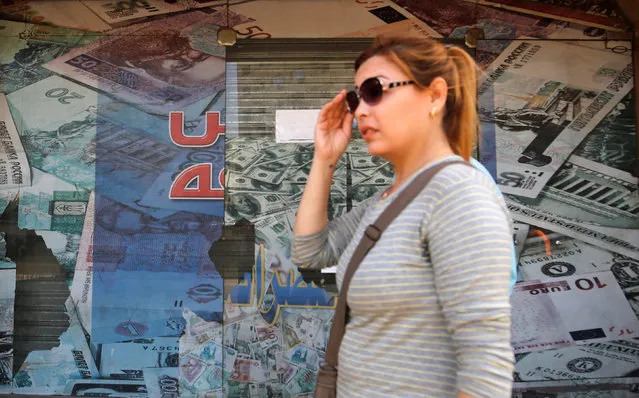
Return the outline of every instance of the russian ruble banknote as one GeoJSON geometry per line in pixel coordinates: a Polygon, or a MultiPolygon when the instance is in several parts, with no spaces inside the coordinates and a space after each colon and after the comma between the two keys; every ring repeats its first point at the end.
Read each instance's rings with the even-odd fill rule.
{"type": "Polygon", "coordinates": [[[100,377],[108,379],[135,379],[142,380],[147,368],[177,368],[179,361],[179,337],[155,337],[150,339],[141,339],[118,343],[99,344],[100,372],[100,377]]]}
{"type": "Polygon", "coordinates": [[[42,238],[46,245],[58,262],[66,279],[69,286],[71,286],[74,277],[76,262],[81,240],[81,234],[65,232],[42,230],[37,230],[36,234],[42,238]]]}
{"type": "Polygon", "coordinates": [[[167,115],[172,111],[179,111],[196,102],[224,89],[225,49],[216,42],[218,26],[211,15],[198,11],[194,11],[159,20],[135,25],[118,30],[116,34],[103,38],[88,46],[76,49],[47,63],[45,67],[52,71],[92,87],[152,114],[167,115]]]}
{"type": "Polygon", "coordinates": [[[65,305],[70,321],[70,326],[60,337],[60,345],[47,351],[34,351],[30,352],[20,368],[13,377],[13,392],[21,394],[43,394],[52,395],[65,393],[65,389],[69,380],[82,380],[95,379],[100,376],[71,300],[67,300],[65,305]]]}
{"type": "Polygon", "coordinates": [[[629,54],[617,54],[606,49],[602,42],[600,49],[568,42],[518,40],[510,43],[490,66],[480,84],[478,101],[483,134],[494,137],[496,145],[497,182],[504,193],[535,199],[570,155],[586,136],[632,89],[632,63],[629,54]]]}
{"type": "MultiPolygon", "coordinates": [[[[14,321],[15,288],[16,284],[16,265],[5,258],[4,253],[0,257],[0,393],[9,392],[13,376],[13,356],[14,348],[13,343],[14,321]]],[[[4,237],[0,235],[0,241],[4,243],[4,237]]]]}
{"type": "Polygon", "coordinates": [[[44,25],[0,20],[0,55],[0,92],[7,94],[34,83],[54,74],[41,65],[66,53],[73,48],[91,43],[98,38],[98,34],[77,30],[44,25]]]}
{"type": "Polygon", "coordinates": [[[618,340],[614,341],[590,343],[583,345],[523,354],[518,356],[516,365],[517,379],[523,381],[559,380],[585,379],[634,376],[639,369],[639,345],[633,340],[618,340]]]}
{"type": "Polygon", "coordinates": [[[82,189],[55,176],[38,169],[33,169],[33,185],[22,189],[18,206],[18,224],[20,228],[38,230],[47,230],[78,234],[82,232],[90,191],[82,189]]]}
{"type": "Polygon", "coordinates": [[[88,88],[75,84],[59,76],[51,76],[18,90],[7,96],[8,102],[21,139],[31,166],[51,174],[69,183],[85,189],[93,189],[95,185],[95,142],[98,122],[95,114],[89,107],[97,103],[97,94],[88,88]],[[32,111],[39,108],[41,112],[32,111]]]}
{"type": "Polygon", "coordinates": [[[8,207],[9,203],[16,199],[19,193],[19,189],[9,189],[5,190],[0,190],[0,216],[2,216],[7,207],[8,207]]]}
{"type": "Polygon", "coordinates": [[[5,94],[0,94],[0,190],[13,189],[23,187],[27,187],[31,185],[31,173],[27,157],[11,114],[9,108],[5,94]]]}
{"type": "Polygon", "coordinates": [[[65,395],[76,396],[107,396],[125,398],[150,398],[144,381],[132,380],[108,379],[98,379],[94,380],[69,380],[66,385],[62,393],[65,395]]]}

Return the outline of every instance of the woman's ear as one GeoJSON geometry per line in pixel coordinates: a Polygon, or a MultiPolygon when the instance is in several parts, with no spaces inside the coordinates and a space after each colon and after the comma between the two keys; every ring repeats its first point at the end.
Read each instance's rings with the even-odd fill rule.
{"type": "Polygon", "coordinates": [[[427,89],[431,97],[432,107],[439,111],[443,109],[446,103],[447,98],[448,94],[448,86],[445,80],[441,77],[437,77],[432,80],[427,89]]]}

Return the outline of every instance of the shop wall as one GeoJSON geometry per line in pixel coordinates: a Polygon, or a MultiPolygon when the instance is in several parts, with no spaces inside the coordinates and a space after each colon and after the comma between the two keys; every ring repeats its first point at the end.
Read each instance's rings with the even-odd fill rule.
{"type": "MultiPolygon", "coordinates": [[[[290,261],[291,230],[313,157],[313,141],[280,142],[280,134],[311,125],[318,109],[341,89],[352,87],[352,60],[376,35],[398,33],[441,40],[464,47],[477,61],[483,73],[478,98],[482,130],[476,156],[493,175],[511,209],[519,267],[518,282],[513,291],[513,344],[517,358],[515,396],[538,396],[552,386],[556,397],[577,397],[584,385],[591,397],[637,397],[639,360],[637,287],[639,283],[639,207],[635,102],[630,28],[613,3],[539,1],[539,9],[522,0],[517,11],[463,0],[288,0],[226,1],[157,0],[87,1],[9,1],[0,3],[0,344],[0,393],[78,395],[115,393],[128,397],[310,397],[319,362],[323,357],[335,303],[332,274],[302,274],[290,261]],[[223,26],[233,26],[241,40],[233,48],[217,44],[217,31],[223,26]],[[469,30],[478,28],[485,36],[469,47],[469,30]],[[286,111],[298,113],[286,121],[286,111]]],[[[328,217],[339,217],[392,182],[392,165],[369,155],[357,133],[335,170],[328,217]]]]}

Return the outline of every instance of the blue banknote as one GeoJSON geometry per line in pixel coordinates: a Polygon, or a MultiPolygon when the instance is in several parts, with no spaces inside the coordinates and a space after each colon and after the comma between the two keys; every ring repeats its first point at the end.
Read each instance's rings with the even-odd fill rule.
{"type": "Polygon", "coordinates": [[[13,381],[13,392],[20,394],[39,394],[48,395],[63,394],[68,380],[73,379],[90,379],[100,377],[84,334],[70,299],[66,303],[67,312],[70,318],[70,325],[67,331],[60,336],[60,345],[48,351],[31,351],[16,374],[13,381]]]}
{"type": "Polygon", "coordinates": [[[93,189],[95,182],[95,141],[98,122],[95,113],[90,109],[97,102],[97,94],[88,88],[82,87],[58,76],[52,76],[14,92],[6,97],[30,165],[53,175],[69,183],[85,189],[93,189]],[[33,112],[34,108],[41,111],[33,112]]]}
{"type": "Polygon", "coordinates": [[[143,372],[144,374],[144,379],[149,397],[164,398],[177,398],[181,396],[179,389],[179,382],[178,367],[173,367],[171,368],[145,368],[143,372]]]}
{"type": "Polygon", "coordinates": [[[151,339],[138,339],[120,343],[100,344],[100,375],[105,378],[110,379],[144,379],[146,371],[145,368],[160,368],[173,367],[177,368],[179,360],[179,337],[159,337],[151,339]]]}
{"type": "Polygon", "coordinates": [[[101,195],[96,195],[94,230],[92,249],[93,272],[91,333],[93,341],[103,343],[162,336],[179,336],[184,328],[183,309],[188,308],[204,319],[215,320],[222,316],[222,280],[208,254],[211,244],[221,237],[222,228],[221,217],[187,212],[176,212],[170,216],[158,219],[139,212],[101,195]]]}

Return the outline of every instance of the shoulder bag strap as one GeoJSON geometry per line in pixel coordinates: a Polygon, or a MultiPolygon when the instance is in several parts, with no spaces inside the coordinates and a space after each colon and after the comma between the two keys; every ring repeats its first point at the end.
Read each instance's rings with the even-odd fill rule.
{"type": "Polygon", "coordinates": [[[429,168],[416,177],[387,207],[373,224],[369,225],[366,229],[363,237],[354,252],[346,269],[340,291],[324,359],[325,364],[337,368],[339,349],[345,329],[347,308],[346,299],[350,281],[357,268],[368,252],[377,242],[386,228],[423,189],[437,172],[447,166],[454,164],[469,164],[464,161],[456,160],[443,162],[429,168]]]}

